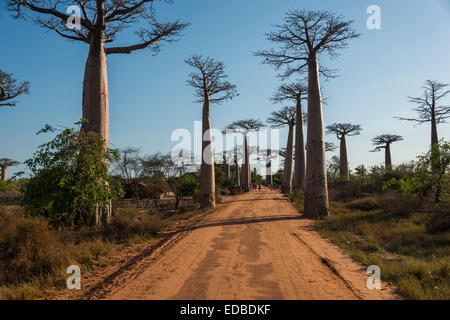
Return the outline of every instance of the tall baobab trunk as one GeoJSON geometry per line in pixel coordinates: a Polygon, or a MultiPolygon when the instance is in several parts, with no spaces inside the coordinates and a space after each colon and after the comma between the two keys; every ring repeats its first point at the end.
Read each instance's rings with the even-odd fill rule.
{"type": "Polygon", "coordinates": [[[6,182],[7,180],[7,166],[3,166],[1,167],[2,181],[6,182]]]}
{"type": "Polygon", "coordinates": [[[320,218],[329,215],[329,206],[327,184],[325,148],[324,128],[322,110],[322,103],[319,79],[319,68],[315,54],[311,54],[308,63],[308,117],[307,140],[307,159],[306,174],[307,172],[304,207],[304,216],[312,218],[320,218]]]}
{"type": "Polygon", "coordinates": [[[210,110],[210,105],[208,93],[205,93],[202,116],[202,159],[200,173],[200,208],[215,207],[216,203],[215,198],[215,180],[214,165],[211,133],[210,110]]]}
{"type": "Polygon", "coordinates": [[[272,165],[272,161],[269,161],[266,165],[266,183],[268,185],[266,186],[274,184],[273,183],[272,168],[271,163],[272,165]]]}
{"type": "Polygon", "coordinates": [[[393,169],[392,168],[392,164],[390,148],[390,144],[388,143],[387,142],[385,149],[385,168],[389,170],[393,169]]]}
{"type": "Polygon", "coordinates": [[[284,194],[288,194],[291,192],[292,184],[292,173],[293,151],[293,132],[294,128],[290,124],[289,129],[288,138],[287,142],[286,151],[286,155],[284,165],[283,175],[283,179],[281,188],[281,192],[284,194]]]}
{"type": "MultiPolygon", "coordinates": [[[[436,119],[434,105],[434,101],[431,116],[431,149],[433,158],[431,162],[431,165],[433,173],[437,174],[439,171],[439,165],[440,167],[439,160],[439,154],[433,153],[433,147],[439,144],[438,143],[437,122],[436,119]]],[[[439,149],[436,150],[439,151],[439,149]]]]}
{"type": "Polygon", "coordinates": [[[82,105],[83,119],[88,120],[83,126],[85,131],[98,133],[101,138],[105,140],[105,148],[108,148],[109,138],[109,103],[108,92],[107,69],[107,62],[102,33],[97,31],[91,35],[91,39],[88,56],[85,69],[83,87],[83,96],[82,105]]]}
{"type": "Polygon", "coordinates": [[[346,139],[345,135],[342,135],[342,137],[340,140],[340,179],[343,181],[349,181],[349,174],[347,156],[346,139]]]}
{"type": "Polygon", "coordinates": [[[229,179],[231,176],[231,169],[230,164],[226,163],[225,164],[225,178],[229,179]]]}
{"type": "Polygon", "coordinates": [[[306,161],[304,139],[303,116],[301,102],[301,98],[297,99],[296,112],[296,127],[295,146],[295,150],[294,189],[296,191],[301,189],[305,191],[306,171],[306,161]]]}
{"type": "Polygon", "coordinates": [[[240,180],[241,182],[240,175],[240,169],[237,157],[237,154],[235,157],[236,176],[236,185],[239,186],[240,186],[240,180]]]}
{"type": "Polygon", "coordinates": [[[438,144],[438,137],[437,128],[436,117],[434,111],[434,109],[431,116],[431,146],[438,144]]]}
{"type": "Polygon", "coordinates": [[[242,173],[241,186],[246,192],[250,191],[250,181],[251,183],[250,176],[250,168],[249,157],[248,146],[247,135],[244,134],[244,161],[242,167],[242,173]]]}

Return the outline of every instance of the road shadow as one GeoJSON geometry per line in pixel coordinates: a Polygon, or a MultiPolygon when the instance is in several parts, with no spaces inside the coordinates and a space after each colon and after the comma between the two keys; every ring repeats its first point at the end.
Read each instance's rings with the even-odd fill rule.
{"type": "Polygon", "coordinates": [[[277,215],[278,216],[267,217],[249,218],[233,219],[221,220],[210,223],[197,225],[186,228],[191,231],[197,229],[213,227],[222,226],[242,225],[258,223],[281,221],[301,220],[305,218],[303,216],[281,215],[283,216],[277,215]]]}

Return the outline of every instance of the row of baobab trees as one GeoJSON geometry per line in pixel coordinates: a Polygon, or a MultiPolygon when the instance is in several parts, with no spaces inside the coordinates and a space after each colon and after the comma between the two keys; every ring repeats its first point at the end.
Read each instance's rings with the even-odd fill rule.
{"type": "MultiPolygon", "coordinates": [[[[64,38],[87,45],[89,49],[85,67],[82,98],[82,118],[86,120],[83,125],[83,130],[96,133],[104,140],[106,149],[109,139],[109,101],[107,71],[107,56],[114,54],[129,54],[138,50],[149,48],[155,52],[159,52],[161,43],[173,43],[189,25],[178,20],[166,23],[162,23],[157,20],[155,13],[156,2],[152,0],[62,0],[55,2],[51,0],[7,0],[2,3],[15,19],[29,17],[44,29],[52,31],[64,38]],[[138,42],[127,46],[113,46],[118,34],[126,28],[137,28],[138,42]],[[67,8],[74,3],[78,5],[82,14],[79,28],[69,28],[67,23],[71,17],[66,12],[67,8]]],[[[346,47],[349,41],[360,36],[352,28],[353,21],[345,20],[342,16],[326,11],[290,10],[275,30],[267,34],[267,39],[275,44],[275,48],[254,52],[255,55],[262,58],[262,62],[273,66],[284,80],[293,76],[305,77],[307,82],[299,87],[283,85],[274,99],[280,101],[295,100],[296,117],[294,179],[294,189],[302,188],[305,193],[304,214],[308,217],[321,217],[329,214],[323,115],[319,76],[332,77],[332,71],[319,65],[318,58],[324,54],[335,56],[338,50],[346,47]],[[306,144],[302,144],[303,139],[302,108],[302,100],[307,100],[307,137],[306,144]]],[[[196,70],[191,74],[188,84],[194,87],[198,102],[203,104],[202,127],[203,133],[201,175],[200,179],[201,207],[215,206],[214,164],[210,132],[211,127],[210,114],[210,105],[222,103],[237,96],[236,87],[225,79],[222,63],[211,58],[195,55],[185,61],[196,70]]],[[[241,132],[245,135],[260,124],[255,120],[233,122],[228,129],[241,132]]],[[[243,169],[243,179],[250,179],[249,166],[245,165],[243,169]]],[[[245,163],[248,163],[248,149],[245,147],[245,163]]],[[[7,88],[3,87],[1,94],[7,97],[7,88]]],[[[385,149],[389,149],[390,142],[383,141],[385,149]]],[[[429,120],[434,124],[438,121],[436,117],[429,120]]],[[[281,125],[275,121],[272,125],[281,125]]],[[[291,153],[289,147],[286,152],[291,153]]]]}

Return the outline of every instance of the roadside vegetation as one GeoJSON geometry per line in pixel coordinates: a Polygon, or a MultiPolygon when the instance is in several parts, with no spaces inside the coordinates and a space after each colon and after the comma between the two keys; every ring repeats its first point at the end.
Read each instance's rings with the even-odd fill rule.
{"type": "MultiPolygon", "coordinates": [[[[342,182],[331,161],[328,167],[328,173],[330,185],[331,215],[316,224],[317,230],[325,237],[330,239],[365,266],[376,265],[380,267],[382,279],[395,285],[402,296],[409,299],[450,299],[450,177],[449,173],[450,157],[450,145],[442,141],[433,151],[418,157],[417,161],[395,167],[392,170],[377,166],[367,169],[361,166],[350,177],[350,181],[342,182]],[[435,158],[435,167],[430,166],[435,158]]],[[[303,195],[300,190],[295,196],[291,194],[291,199],[297,207],[299,211],[303,211],[303,195]]]]}

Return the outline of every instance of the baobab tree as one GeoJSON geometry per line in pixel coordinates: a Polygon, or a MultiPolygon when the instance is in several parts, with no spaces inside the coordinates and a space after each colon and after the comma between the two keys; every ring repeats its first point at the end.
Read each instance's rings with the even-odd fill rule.
{"type": "Polygon", "coordinates": [[[86,43],[89,47],[83,82],[82,117],[87,120],[83,125],[83,130],[99,134],[101,138],[105,140],[105,147],[108,147],[109,131],[109,109],[107,71],[107,55],[114,54],[129,54],[139,49],[151,48],[155,54],[160,50],[160,43],[165,42],[173,42],[187,24],[178,21],[166,23],[161,23],[156,20],[154,8],[154,0],[61,0],[57,1],[47,0],[6,0],[7,8],[15,18],[25,18],[29,16],[37,24],[47,30],[55,31],[59,36],[71,40],[86,43]],[[132,26],[137,26],[141,27],[136,33],[139,38],[138,43],[127,46],[108,46],[115,41],[120,32],[132,26]],[[75,16],[66,13],[71,5],[77,5],[80,14],[78,22],[75,16]]]}
{"type": "Polygon", "coordinates": [[[334,123],[326,127],[328,134],[335,134],[340,141],[340,179],[344,181],[349,181],[349,175],[347,155],[346,136],[352,136],[359,135],[362,129],[360,125],[355,125],[348,123],[334,123]]]}
{"type": "Polygon", "coordinates": [[[293,144],[294,134],[294,127],[296,123],[296,107],[284,107],[280,110],[271,113],[272,116],[266,121],[271,125],[272,128],[279,128],[284,126],[288,126],[289,130],[286,148],[286,154],[284,164],[282,185],[281,188],[281,192],[285,194],[290,194],[292,187],[292,175],[293,167],[292,169],[293,155],[293,150],[294,142],[293,144]]]}
{"type": "Polygon", "coordinates": [[[424,93],[422,97],[408,97],[410,102],[416,105],[412,110],[417,113],[417,118],[411,118],[395,117],[400,120],[414,122],[418,123],[416,125],[427,123],[431,123],[431,147],[438,144],[438,139],[437,124],[445,123],[446,119],[450,118],[450,105],[439,105],[440,100],[449,94],[450,90],[446,90],[449,84],[444,84],[436,81],[426,80],[424,87],[423,85],[424,93]]]}
{"type": "Polygon", "coordinates": [[[248,143],[248,134],[253,131],[257,131],[265,125],[259,120],[251,119],[236,121],[228,125],[225,129],[227,132],[240,133],[243,135],[244,147],[244,158],[242,162],[242,171],[241,186],[246,192],[250,191],[251,178],[250,165],[250,153],[248,143]]]}
{"type": "Polygon", "coordinates": [[[13,100],[19,96],[26,94],[29,94],[29,82],[25,81],[17,84],[17,80],[12,77],[12,74],[6,73],[0,70],[0,106],[15,106],[17,102],[13,100]]]}
{"type": "Polygon", "coordinates": [[[385,134],[383,134],[376,137],[372,140],[373,144],[377,147],[371,152],[377,152],[381,150],[381,149],[385,149],[385,168],[389,170],[393,169],[392,168],[392,163],[390,147],[392,143],[404,140],[401,136],[397,135],[385,134]]]}
{"type": "Polygon", "coordinates": [[[21,163],[8,158],[3,158],[1,159],[0,160],[0,164],[2,181],[6,182],[7,180],[7,168],[13,166],[19,165],[21,163]]]}
{"type": "Polygon", "coordinates": [[[267,39],[281,46],[277,49],[259,51],[254,54],[263,58],[263,63],[270,64],[280,71],[280,76],[286,78],[294,74],[308,73],[308,117],[307,140],[307,156],[304,213],[305,216],[319,218],[329,215],[329,206],[327,184],[324,130],[322,107],[322,101],[319,77],[319,71],[325,76],[331,75],[325,68],[319,68],[318,61],[318,56],[323,53],[333,56],[337,55],[337,50],[346,47],[349,40],[359,37],[359,34],[355,33],[351,27],[353,21],[345,21],[342,16],[326,11],[290,10],[286,15],[283,23],[276,26],[277,30],[267,34],[267,39]]]}
{"type": "Polygon", "coordinates": [[[294,181],[293,183],[295,192],[300,189],[305,190],[306,174],[306,158],[304,136],[304,129],[303,127],[304,123],[302,105],[302,100],[307,99],[307,86],[302,81],[298,81],[288,84],[284,84],[279,87],[272,98],[273,103],[282,103],[288,101],[294,101],[296,104],[296,117],[295,144],[294,181]]]}
{"type": "Polygon", "coordinates": [[[212,145],[210,110],[210,104],[220,104],[237,96],[236,86],[225,80],[227,76],[224,71],[224,67],[223,63],[212,58],[199,55],[194,55],[184,61],[197,71],[190,74],[187,83],[195,89],[195,96],[199,98],[196,102],[203,104],[202,115],[202,149],[200,175],[200,208],[215,207],[215,183],[214,160],[212,145]]]}

